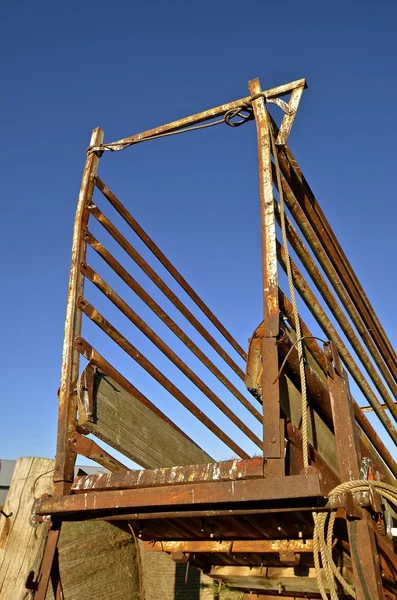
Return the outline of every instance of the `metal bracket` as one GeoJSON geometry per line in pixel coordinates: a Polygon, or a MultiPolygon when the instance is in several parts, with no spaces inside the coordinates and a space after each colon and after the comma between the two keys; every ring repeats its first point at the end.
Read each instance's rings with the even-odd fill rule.
{"type": "Polygon", "coordinates": [[[280,552],[279,555],[279,559],[282,564],[286,566],[290,566],[293,567],[298,565],[300,561],[300,553],[296,553],[292,551],[287,551],[285,552],[280,552]]]}
{"type": "Polygon", "coordinates": [[[94,440],[90,439],[74,430],[69,441],[69,446],[72,451],[96,462],[113,472],[128,470],[126,466],[113,457],[96,443],[94,440]]]}
{"type": "Polygon", "coordinates": [[[288,103],[279,99],[271,100],[266,100],[269,102],[273,102],[279,106],[286,113],[283,118],[276,141],[275,140],[276,145],[285,145],[287,142],[299,104],[303,91],[306,86],[298,87],[292,90],[290,99],[288,103]],[[280,105],[282,101],[282,105],[280,105]]]}
{"type": "Polygon", "coordinates": [[[82,374],[77,383],[77,393],[79,399],[83,405],[86,418],[89,422],[94,422],[95,409],[94,400],[94,393],[95,375],[97,368],[96,364],[92,361],[90,361],[82,373],[82,374]]]}

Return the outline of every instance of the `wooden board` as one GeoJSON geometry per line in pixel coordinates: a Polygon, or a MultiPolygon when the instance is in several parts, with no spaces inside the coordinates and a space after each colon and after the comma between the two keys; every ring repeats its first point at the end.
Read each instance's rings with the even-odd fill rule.
{"type": "Polygon", "coordinates": [[[41,458],[25,457],[17,461],[4,508],[6,514],[12,513],[11,517],[7,518],[0,516],[0,594],[1,600],[24,600],[31,597],[25,586],[30,571],[37,575],[41,563],[41,559],[48,533],[48,525],[44,523],[35,528],[29,523],[34,499],[45,493],[52,493],[54,461],[41,458]]]}
{"type": "MultiPolygon", "coordinates": [[[[339,476],[339,469],[336,448],[336,442],[335,437],[316,411],[310,407],[308,409],[308,436],[309,444],[313,446],[334,472],[339,476]]],[[[302,401],[300,392],[286,375],[280,376],[280,405],[285,415],[289,417],[292,422],[296,427],[300,428],[302,411],[301,405],[302,401]]]]}
{"type": "MultiPolygon", "coordinates": [[[[300,567],[268,567],[263,569],[256,567],[226,567],[216,566],[211,569],[210,574],[212,577],[222,579],[226,585],[232,588],[238,588],[242,590],[271,591],[287,593],[302,593],[309,594],[313,593],[318,594],[318,587],[314,568],[300,567]]],[[[351,575],[347,570],[343,570],[343,574],[351,584],[351,575]]],[[[328,586],[324,577],[324,586],[327,592],[328,586]]]]}
{"type": "Polygon", "coordinates": [[[79,409],[79,424],[111,446],[125,455],[144,468],[149,468],[208,463],[212,461],[211,457],[173,425],[165,420],[144,404],[136,397],[121,387],[118,383],[98,369],[90,373],[95,368],[89,363],[83,373],[80,380],[79,409]],[[93,380],[93,387],[88,383],[93,380]]]}

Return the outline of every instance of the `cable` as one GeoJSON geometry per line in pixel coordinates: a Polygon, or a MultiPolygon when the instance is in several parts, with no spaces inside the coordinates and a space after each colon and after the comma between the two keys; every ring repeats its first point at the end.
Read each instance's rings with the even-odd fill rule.
{"type": "Polygon", "coordinates": [[[87,148],[87,155],[96,152],[102,154],[105,150],[114,151],[121,150],[133,145],[147,141],[171,136],[204,129],[223,124],[224,123],[233,128],[238,127],[255,118],[254,117],[251,105],[248,102],[246,105],[242,105],[227,111],[222,118],[211,122],[189,127],[182,128],[175,131],[163,133],[158,133],[144,138],[122,142],[113,142],[106,144],[102,144],[98,146],[91,146],[87,148]],[[232,120],[236,117],[240,117],[240,121],[232,120]]]}

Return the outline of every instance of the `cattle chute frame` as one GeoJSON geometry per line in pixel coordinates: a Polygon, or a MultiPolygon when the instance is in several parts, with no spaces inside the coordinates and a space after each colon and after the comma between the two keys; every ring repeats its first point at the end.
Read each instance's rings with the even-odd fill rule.
{"type": "Polygon", "coordinates": [[[62,521],[100,519],[128,523],[150,551],[167,551],[177,560],[198,566],[215,578],[248,593],[289,597],[335,597],[336,588],[361,600],[396,598],[397,561],[391,531],[395,512],[397,465],[383,440],[387,437],[397,444],[397,432],[392,420],[397,421],[397,356],[351,266],[286,142],[306,84],[304,79],[263,91],[257,78],[249,82],[249,96],[112,143],[103,143],[103,130],[95,128],[91,138],[75,217],[59,401],[58,432],[53,496],[35,502],[34,520],[53,519],[35,599],[44,600],[50,575],[55,576],[53,559],[62,521]],[[233,126],[255,121],[258,146],[263,289],[263,322],[255,329],[247,352],[232,336],[97,173],[108,151],[119,151],[142,142],[224,122],[233,126]],[[217,462],[134,385],[82,333],[82,323],[87,319],[95,325],[229,448],[238,460],[217,462]],[[220,426],[106,318],[87,297],[85,287],[87,279],[98,290],[255,445],[260,457],[249,454],[229,431],[220,426]],[[89,247],[190,351],[262,427],[261,437],[172,349],[90,263],[86,256],[89,247]],[[244,391],[188,335],[92,232],[91,223],[96,221],[149,278],[246,387],[244,391]],[[94,192],[113,208],[194,303],[204,320],[197,317],[119,230],[94,200],[94,192]],[[289,274],[289,281],[312,314],[323,333],[320,343],[297,314],[295,302],[279,286],[278,264],[289,274]],[[105,475],[73,477],[77,454],[93,459],[111,472],[105,475]],[[382,436],[378,434],[349,390],[348,373],[379,420],[382,436]],[[324,301],[325,310],[286,248],[277,238],[277,223],[324,301]],[[145,468],[141,471],[131,471],[87,434],[92,434],[145,468]],[[267,104],[275,104],[282,117],[279,128],[267,110],[267,104]],[[329,541],[322,538],[328,518],[329,541]],[[205,319],[218,332],[216,337],[209,331],[205,319]],[[334,524],[339,532],[336,543],[332,535],[334,524]]]}

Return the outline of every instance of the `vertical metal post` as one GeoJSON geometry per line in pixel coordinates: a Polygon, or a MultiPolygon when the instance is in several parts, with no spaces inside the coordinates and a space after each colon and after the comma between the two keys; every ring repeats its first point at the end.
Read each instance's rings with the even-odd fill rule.
{"type": "MultiPolygon", "coordinates": [[[[73,339],[81,333],[81,326],[82,314],[76,303],[77,298],[83,294],[84,278],[80,270],[80,264],[85,260],[86,250],[86,244],[83,233],[87,225],[89,214],[88,206],[92,200],[94,188],[94,178],[98,170],[99,156],[95,153],[90,153],[87,158],[82,180],[75,219],[73,237],[65,326],[60,389],[59,394],[58,432],[54,477],[55,494],[63,494],[67,491],[69,483],[73,480],[75,457],[75,453],[69,448],[69,437],[76,428],[76,407],[74,395],[74,391],[79,372],[79,354],[73,347],[73,339]]],[[[103,132],[99,127],[92,131],[90,146],[96,146],[101,144],[103,140],[103,132]]]]}
{"type": "MultiPolygon", "coordinates": [[[[257,130],[260,194],[263,286],[264,312],[264,335],[262,345],[262,368],[263,412],[263,448],[264,456],[272,467],[270,471],[276,475],[284,473],[284,447],[280,424],[279,381],[276,381],[278,370],[278,352],[276,341],[279,331],[278,275],[277,267],[276,226],[273,192],[271,157],[271,143],[268,118],[263,97],[259,97],[252,101],[257,130]]],[[[262,92],[258,78],[249,82],[249,91],[252,97],[262,92]]]]}
{"type": "MultiPolygon", "coordinates": [[[[359,479],[361,457],[359,447],[357,431],[347,377],[345,373],[335,344],[331,342],[324,347],[327,359],[327,374],[332,411],[341,482],[359,479]]],[[[356,595],[356,600],[385,600],[384,596],[374,533],[369,513],[364,508],[361,519],[347,521],[347,525],[350,544],[356,595]]]]}

